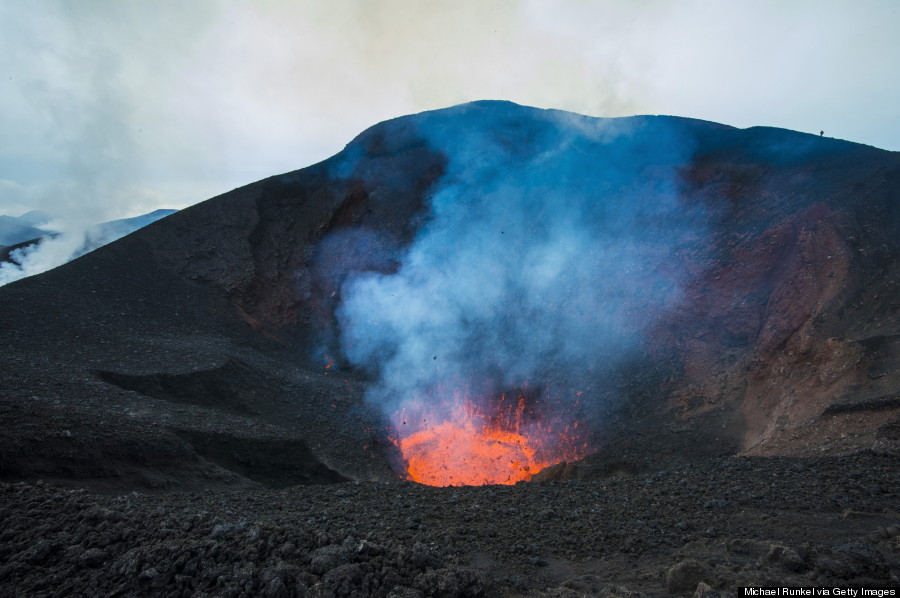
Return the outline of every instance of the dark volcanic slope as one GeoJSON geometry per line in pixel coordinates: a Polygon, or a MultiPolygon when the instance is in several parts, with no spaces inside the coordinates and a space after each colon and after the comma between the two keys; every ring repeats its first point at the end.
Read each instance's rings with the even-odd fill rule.
{"type": "Polygon", "coordinates": [[[305,343],[312,318],[324,317],[329,288],[314,288],[310,272],[315,243],[328,231],[366,212],[372,225],[404,237],[413,231],[403,220],[441,169],[438,158],[419,147],[372,160],[391,162],[379,169],[399,176],[379,184],[396,200],[391,206],[368,206],[364,183],[354,178],[335,179],[325,164],[256,183],[184,211],[54,271],[0,288],[0,334],[7,358],[3,362],[1,475],[7,479],[44,477],[115,487],[205,486],[211,483],[245,483],[228,463],[246,458],[242,453],[205,452],[200,445],[232,446],[247,441],[257,446],[246,459],[257,461],[289,442],[304,448],[292,452],[284,464],[285,483],[303,480],[307,469],[327,467],[356,478],[392,476],[359,407],[360,383],[348,374],[326,373],[324,361],[310,365],[305,343]],[[417,176],[400,179],[399,174],[421,169],[417,176]]]}

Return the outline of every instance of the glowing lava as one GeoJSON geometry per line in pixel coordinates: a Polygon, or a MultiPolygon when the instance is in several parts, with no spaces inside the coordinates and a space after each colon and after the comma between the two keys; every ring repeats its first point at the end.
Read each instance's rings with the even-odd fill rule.
{"type": "Polygon", "coordinates": [[[517,433],[500,430],[484,429],[478,430],[470,423],[460,424],[448,421],[415,433],[399,441],[400,449],[407,461],[407,472],[409,479],[424,484],[435,486],[499,484],[510,484],[530,479],[532,475],[551,463],[535,460],[535,451],[524,436],[517,433]]]}
{"type": "MultiPolygon", "coordinates": [[[[453,409],[449,416],[435,424],[428,424],[426,418],[419,429],[395,440],[406,462],[406,474],[409,479],[426,485],[448,486],[498,484],[511,484],[528,480],[543,468],[558,462],[583,456],[585,446],[572,450],[571,439],[563,434],[554,434],[535,425],[523,426],[524,401],[520,399],[515,408],[489,416],[481,413],[470,400],[453,409]]],[[[406,426],[406,417],[400,416],[401,432],[406,426]]]]}

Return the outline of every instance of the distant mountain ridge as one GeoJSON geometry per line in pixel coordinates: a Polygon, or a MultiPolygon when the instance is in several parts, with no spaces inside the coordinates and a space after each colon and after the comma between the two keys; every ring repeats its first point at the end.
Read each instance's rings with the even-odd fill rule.
{"type": "Polygon", "coordinates": [[[34,211],[19,217],[13,217],[4,215],[0,215],[0,246],[7,247],[38,238],[47,234],[47,231],[35,226],[46,222],[50,220],[33,217],[39,212],[34,211]],[[31,218],[25,217],[31,215],[31,218]]]}

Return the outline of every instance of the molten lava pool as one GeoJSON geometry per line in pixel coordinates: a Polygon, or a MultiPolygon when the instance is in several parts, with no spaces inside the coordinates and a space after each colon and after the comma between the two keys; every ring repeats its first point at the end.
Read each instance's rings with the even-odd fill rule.
{"type": "Polygon", "coordinates": [[[586,453],[586,444],[575,449],[575,440],[568,427],[559,432],[535,424],[523,422],[524,402],[520,398],[516,408],[510,411],[496,410],[489,415],[480,410],[469,400],[450,410],[449,416],[434,423],[422,419],[416,430],[403,435],[409,418],[399,415],[398,437],[394,440],[405,461],[407,479],[431,486],[446,486],[508,484],[529,480],[535,474],[546,467],[562,461],[580,458],[586,453]]]}
{"type": "Polygon", "coordinates": [[[551,463],[535,460],[535,451],[524,436],[517,433],[500,430],[478,429],[470,423],[460,424],[448,421],[415,433],[400,440],[400,449],[407,462],[407,474],[410,480],[433,486],[511,484],[527,479],[551,463]]]}

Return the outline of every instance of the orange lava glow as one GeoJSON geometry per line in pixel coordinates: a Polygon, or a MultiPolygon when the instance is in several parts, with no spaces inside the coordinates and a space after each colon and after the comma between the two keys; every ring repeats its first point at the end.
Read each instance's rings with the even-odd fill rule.
{"type": "Polygon", "coordinates": [[[479,412],[469,400],[453,410],[449,417],[439,423],[423,425],[417,430],[394,440],[405,460],[407,479],[431,486],[452,486],[498,484],[508,485],[527,480],[542,469],[557,462],[583,456],[585,450],[571,450],[571,440],[563,434],[555,434],[535,426],[522,426],[524,403],[521,398],[511,412],[489,415],[479,412]]]}
{"type": "Polygon", "coordinates": [[[532,475],[551,463],[535,460],[535,451],[524,436],[517,433],[493,429],[477,429],[470,423],[460,424],[448,421],[415,433],[400,441],[400,449],[407,461],[407,474],[409,479],[423,484],[435,486],[500,484],[510,484],[530,479],[532,475]]]}

